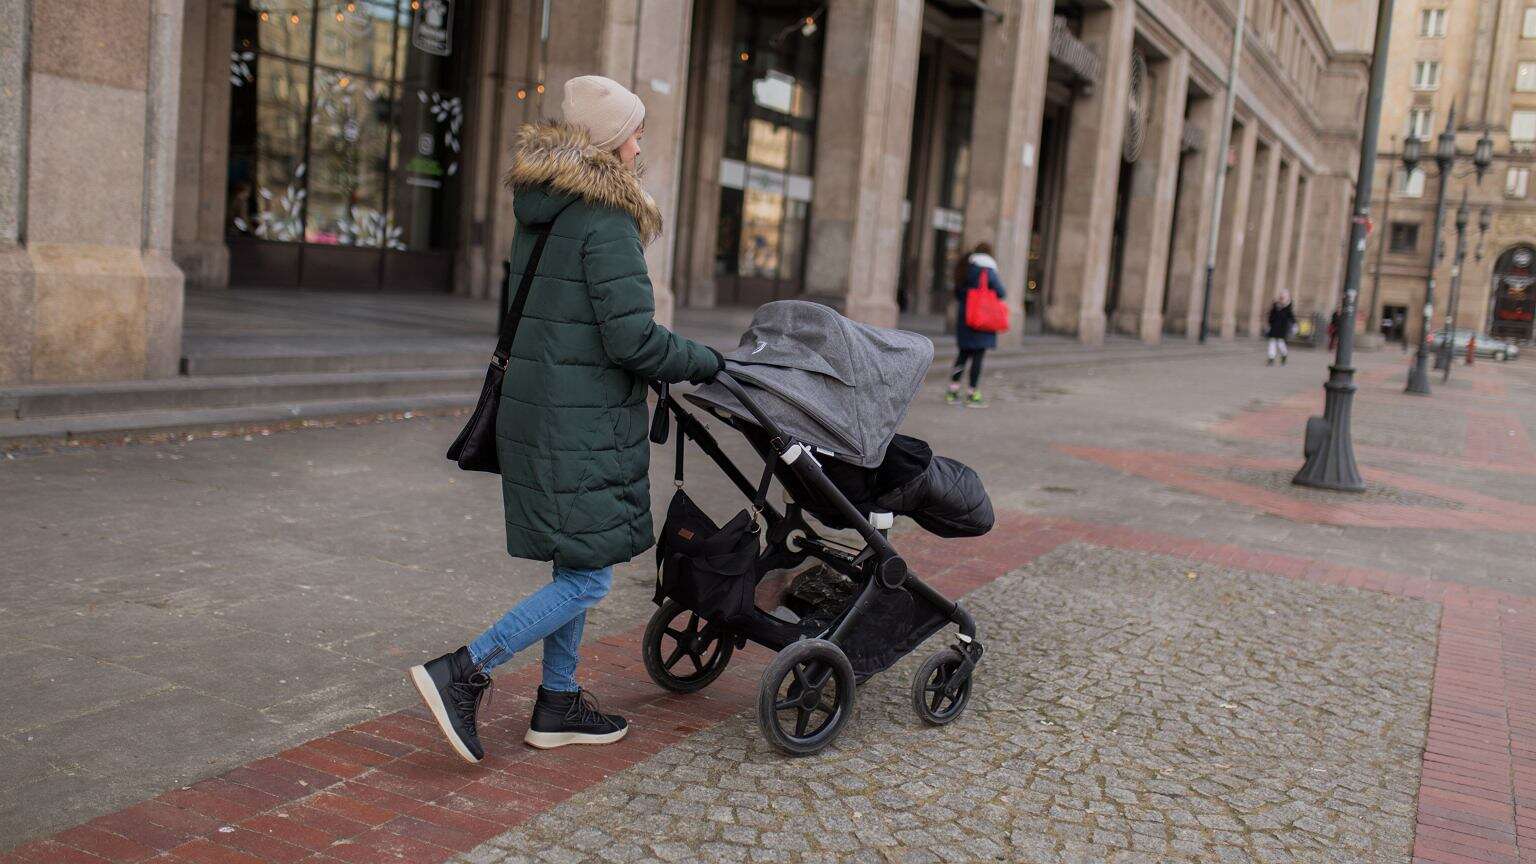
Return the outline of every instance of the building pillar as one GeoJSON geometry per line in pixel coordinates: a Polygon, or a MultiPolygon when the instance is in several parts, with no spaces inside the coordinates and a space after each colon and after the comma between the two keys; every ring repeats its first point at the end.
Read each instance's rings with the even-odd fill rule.
{"type": "Polygon", "coordinates": [[[1034,199],[1037,189],[1040,142],[1053,3],[1012,0],[1001,23],[984,17],[972,123],[971,150],[965,218],[967,244],[986,240],[993,245],[1014,326],[999,338],[1000,345],[1018,345],[1025,330],[1024,307],[1034,199]]]}
{"type": "Polygon", "coordinates": [[[1198,339],[1203,297],[1205,265],[1209,244],[1214,188],[1217,174],[1224,162],[1220,149],[1221,106],[1219,100],[1212,96],[1202,96],[1187,103],[1186,123],[1204,132],[1199,149],[1183,157],[1186,161],[1180,176],[1181,191],[1174,216],[1176,223],[1167,287],[1168,297],[1165,325],[1172,333],[1181,333],[1191,340],[1198,339]]]}
{"type": "Polygon", "coordinates": [[[1286,159],[1281,164],[1281,178],[1278,185],[1276,224],[1273,240],[1270,244],[1268,271],[1272,276],[1272,283],[1276,294],[1283,289],[1289,292],[1290,283],[1289,278],[1293,260],[1293,243],[1298,185],[1298,166],[1293,159],[1286,159]]]}
{"type": "Polygon", "coordinates": [[[921,0],[840,0],[830,6],[823,62],[821,99],[818,112],[815,183],[807,272],[808,293],[843,297],[848,317],[882,326],[895,326],[898,314],[896,294],[905,185],[920,44],[923,5],[921,0]]]}
{"type": "Polygon", "coordinates": [[[1311,233],[1311,220],[1313,176],[1298,171],[1297,192],[1295,206],[1295,226],[1293,234],[1293,263],[1288,273],[1289,287],[1295,309],[1300,314],[1303,309],[1302,301],[1304,272],[1307,268],[1307,260],[1300,257],[1300,251],[1313,240],[1311,233]]]}
{"type": "Polygon", "coordinates": [[[1221,218],[1224,229],[1220,236],[1208,323],[1210,330],[1225,340],[1235,339],[1243,249],[1246,239],[1246,215],[1249,209],[1257,136],[1254,122],[1237,125],[1233,131],[1232,140],[1237,162],[1228,171],[1221,218]]]}
{"type": "Polygon", "coordinates": [[[1188,80],[1189,54],[1181,50],[1176,56],[1152,65],[1152,112],[1143,149],[1132,173],[1120,276],[1122,285],[1114,326],[1115,331],[1137,335],[1148,345],[1161,342],[1163,316],[1162,303],[1166,282],[1175,197],[1181,151],[1188,80]]]}
{"type": "Polygon", "coordinates": [[[1104,333],[1104,295],[1111,254],[1125,118],[1129,60],[1134,30],[1134,3],[1120,0],[1113,6],[1085,14],[1082,39],[1097,48],[1104,61],[1103,74],[1090,95],[1080,99],[1072,110],[1065,157],[1065,193],[1062,202],[1051,299],[1045,311],[1047,326],[1055,330],[1076,333],[1080,342],[1091,345],[1102,344],[1104,333]]]}
{"type": "Polygon", "coordinates": [[[1257,173],[1253,182],[1250,206],[1248,210],[1243,258],[1242,279],[1239,290],[1246,300],[1239,312],[1239,333],[1255,337],[1262,333],[1261,321],[1273,298],[1273,272],[1269,267],[1269,252],[1275,223],[1276,195],[1279,188],[1280,148],[1278,144],[1263,143],[1256,158],[1255,169],[1257,173]]]}
{"type": "MultiPolygon", "coordinates": [[[[931,276],[936,252],[935,233],[932,216],[940,200],[946,139],[951,98],[949,54],[943,41],[936,40],[930,55],[929,90],[918,95],[920,105],[914,106],[914,122],[926,112],[925,124],[913,133],[917,149],[910,154],[913,196],[908,223],[904,227],[903,247],[907,253],[902,265],[907,291],[907,310],[916,314],[927,314],[934,310],[931,276]]],[[[942,313],[944,308],[941,302],[938,311],[942,313]]]]}
{"type": "Polygon", "coordinates": [[[683,211],[678,222],[677,253],[677,292],[687,306],[712,308],[717,302],[715,273],[720,204],[720,164],[723,157],[729,97],[735,3],[700,0],[696,5],[695,35],[690,63],[688,127],[685,133],[686,154],[682,193],[683,211]]]}
{"type": "Polygon", "coordinates": [[[187,285],[202,288],[227,288],[229,284],[229,250],[225,235],[227,201],[230,104],[230,56],[235,13],[233,4],[186,0],[181,54],[180,119],[177,141],[173,258],[185,275],[187,285]]]}
{"type": "MultiPolygon", "coordinates": [[[[1487,74],[1488,85],[1486,93],[1484,122],[1497,127],[1507,127],[1510,121],[1511,101],[1518,49],[1521,42],[1521,13],[1525,4],[1516,0],[1499,0],[1498,26],[1494,28],[1492,51],[1487,74]]],[[[1468,115],[1469,121],[1476,115],[1468,115]]]]}
{"type": "Polygon", "coordinates": [[[23,99],[5,98],[3,111],[20,109],[21,119],[7,118],[0,142],[0,260],[0,303],[21,307],[4,316],[3,381],[16,382],[100,381],[174,375],[180,358],[183,276],[171,259],[175,159],[182,35],[182,0],[140,0],[110,5],[53,1],[7,9],[6,40],[20,38],[21,50],[0,52],[0,73],[23,99]],[[21,56],[30,59],[22,81],[14,65],[21,56]],[[17,253],[30,259],[24,268],[15,263],[17,253]],[[17,277],[29,268],[31,283],[17,277]]]}

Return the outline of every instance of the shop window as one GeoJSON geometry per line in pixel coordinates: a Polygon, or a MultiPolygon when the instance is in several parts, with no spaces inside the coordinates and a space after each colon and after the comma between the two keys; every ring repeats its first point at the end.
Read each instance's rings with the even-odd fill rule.
{"type": "Polygon", "coordinates": [[[1406,171],[1400,176],[1399,185],[1397,190],[1398,194],[1404,197],[1422,197],[1425,184],[1425,173],[1423,169],[1417,167],[1410,171],[1406,171]]]}
{"type": "Polygon", "coordinates": [[[1434,90],[1439,87],[1440,77],[1440,65],[1438,61],[1416,61],[1414,65],[1412,84],[1414,90],[1434,90]]]}
{"type": "Polygon", "coordinates": [[[463,133],[468,11],[464,0],[238,0],[231,66],[231,111],[228,230],[232,235],[267,240],[399,250],[451,249],[463,133]]]}
{"type": "Polygon", "coordinates": [[[1536,38],[1536,6],[1524,8],[1522,22],[1522,38],[1536,38]]]}
{"type": "Polygon", "coordinates": [[[1510,167],[1507,172],[1504,192],[1506,197],[1512,198],[1523,199],[1527,197],[1529,169],[1521,167],[1510,167]]]}
{"type": "Polygon", "coordinates": [[[1411,253],[1417,251],[1419,225],[1416,223],[1394,222],[1390,224],[1389,250],[1394,253],[1411,253]]]}
{"type": "Polygon", "coordinates": [[[1425,9],[1421,11],[1420,24],[1420,36],[1428,38],[1445,37],[1446,31],[1447,9],[1425,9]]]}

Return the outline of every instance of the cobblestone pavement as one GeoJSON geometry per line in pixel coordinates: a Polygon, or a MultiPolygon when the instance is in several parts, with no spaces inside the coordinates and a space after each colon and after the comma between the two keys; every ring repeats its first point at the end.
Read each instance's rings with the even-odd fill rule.
{"type": "Polygon", "coordinates": [[[860,688],[857,714],[831,752],[798,761],[777,756],[763,741],[752,717],[738,716],[626,770],[462,858],[464,862],[686,861],[1121,861],[1408,862],[1434,645],[1435,611],[1429,604],[1310,585],[1128,552],[1070,545],[975,592],[967,604],[986,626],[987,655],[966,715],[948,728],[924,728],[910,709],[910,678],[927,651],[921,650],[860,688]]]}
{"type": "MultiPolygon", "coordinates": [[[[1186,605],[1164,604],[1217,654],[1182,645],[1178,656],[1192,663],[1269,657],[1260,626],[1276,617],[1298,626],[1296,644],[1336,646],[1392,637],[1324,673],[1303,652],[1289,665],[1261,668],[1292,677],[1250,683],[1327,684],[1325,675],[1388,669],[1379,680],[1396,694],[1363,689],[1337,723],[1383,721],[1382,701],[1403,710],[1381,747],[1417,738],[1431,754],[1421,778],[1443,786],[1443,800],[1420,790],[1417,844],[1431,841],[1473,860],[1515,849],[1517,817],[1509,779],[1531,769],[1533,635],[1515,610],[1536,596],[1536,364],[1462,366],[1429,400],[1401,395],[1404,360],[1394,353],[1361,355],[1357,451],[1374,488],[1363,498],[1303,492],[1284,484],[1286,464],[1297,465],[1305,416],[1321,410],[1325,358],[1299,351],[1286,368],[1215,357],[988,375],[989,408],[947,408],[927,386],[904,427],[983,473],[1000,513],[1022,514],[1031,533],[1050,523],[1170,539],[1126,548],[1114,572],[1035,597],[1035,583],[1052,584],[1038,563],[1009,578],[1008,600],[983,626],[1020,646],[1016,671],[994,654],[968,724],[1019,722],[1046,692],[1076,691],[1108,706],[1156,677],[1091,677],[1096,651],[1122,654],[1149,644],[1127,634],[1101,633],[1099,644],[1069,639],[1071,625],[1031,609],[1061,609],[1062,602],[1125,619],[1161,595],[1150,556],[1204,543],[1186,605]],[[1427,597],[1422,585],[1456,586],[1482,607],[1362,597],[1347,590],[1269,583],[1303,571],[1373,589],[1390,577],[1402,596],[1427,597]],[[1426,624],[1443,610],[1434,699],[1472,699],[1438,724],[1423,725],[1426,624]],[[1217,574],[1239,552],[1267,575],[1217,574]],[[1201,600],[1205,586],[1230,582],[1231,603],[1201,600]],[[1201,465],[1181,470],[1181,486],[1148,466],[1201,465]],[[1038,677],[1051,660],[1082,678],[1038,677]],[[1079,456],[1081,448],[1121,456],[1121,463],[1079,456]],[[1016,714],[997,713],[1000,699],[1016,699],[1016,714]]],[[[461,642],[544,580],[548,570],[502,553],[494,483],[457,472],[440,456],[459,420],[438,416],[364,426],[25,455],[0,461],[0,655],[16,673],[0,680],[0,850],[100,817],[91,831],[133,832],[119,809],[211,784],[211,812],[272,804],[251,791],[253,764],[324,766],[331,781],[374,766],[376,759],[430,763],[440,747],[401,710],[415,697],[400,678],[406,664],[461,642]]],[[[1048,767],[1018,749],[1009,769],[1070,773],[1074,754],[1167,759],[1183,783],[1207,776],[1153,748],[1163,729],[1115,726],[1087,709],[1074,728],[1093,733],[1092,747],[1052,753],[1048,767]]],[[[849,737],[869,748],[905,746],[895,762],[925,758],[905,702],[905,666],[875,679],[849,737]],[[895,735],[870,735],[887,722],[901,726],[895,735]]],[[[651,574],[643,561],[621,568],[613,595],[594,611],[587,638],[623,664],[647,615],[651,574]]],[[[1368,748],[1348,749],[1358,785],[1297,788],[1331,825],[1358,815],[1343,789],[1412,789],[1418,751],[1398,755],[1404,776],[1373,762],[1368,748]]],[[[740,746],[747,770],[780,770],[738,718],[717,731],[681,721],[656,729],[675,705],[642,723],[665,759],[666,746],[740,746]]],[[[133,811],[162,834],[140,837],[142,850],[216,830],[185,801],[133,811]]],[[[1188,693],[1158,693],[1182,755],[1205,753],[1179,736],[1190,728],[1219,729],[1222,715],[1188,693]]],[[[742,506],[713,472],[691,472],[690,491],[722,515],[742,506]]],[[[518,820],[457,821],[464,832],[420,859],[440,860],[518,820]]],[[[508,671],[503,724],[511,742],[532,682],[524,671],[508,671]]],[[[1043,815],[1062,843],[1081,841],[1070,825],[1098,829],[1096,810],[1074,823],[1043,815]]],[[[1257,729],[1274,717],[1302,717],[1306,703],[1282,703],[1253,714],[1257,729]]],[[[592,661],[588,681],[600,694],[629,687],[592,661]]],[[[1041,746],[1064,741],[1066,726],[1018,729],[1041,746]]],[[[1,862],[68,860],[52,845],[1,862]]],[[[1343,827],[1330,846],[1338,860],[1366,860],[1347,846],[1343,827]]],[[[1258,783],[1236,754],[1228,777],[1258,783]]],[[[1399,853],[1387,829],[1359,833],[1399,853]]],[[[987,564],[988,580],[1028,560],[987,564]]],[[[1005,531],[983,540],[981,548],[1009,548],[1005,531]]],[[[670,452],[655,453],[655,477],[670,470],[670,452]]],[[[1220,847],[1233,856],[1263,840],[1220,847]]],[[[1228,735],[1233,754],[1254,739],[1228,735]]]]}

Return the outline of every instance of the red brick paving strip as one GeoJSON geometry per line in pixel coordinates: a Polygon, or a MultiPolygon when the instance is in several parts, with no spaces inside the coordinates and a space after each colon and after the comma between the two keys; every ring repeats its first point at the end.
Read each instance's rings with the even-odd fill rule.
{"type": "MultiPolygon", "coordinates": [[[[233,864],[327,862],[436,864],[480,844],[617,772],[752,706],[767,651],[754,647],[741,654],[707,692],[681,697],[660,690],[646,678],[636,647],[642,632],[637,628],[583,645],[583,675],[608,707],[634,719],[635,730],[617,745],[540,752],[520,745],[539,669],[531,664],[497,677],[497,694],[481,714],[491,753],[481,766],[469,766],[450,753],[423,709],[415,708],[367,721],[1,854],[0,864],[95,864],[154,860],[166,864],[233,864]]],[[[1442,613],[1413,849],[1415,864],[1487,864],[1536,862],[1536,601],[1484,589],[1113,526],[1013,514],[985,540],[947,543],[910,533],[897,542],[914,570],[951,597],[970,592],[1067,542],[1078,541],[1440,603],[1442,613]]]]}

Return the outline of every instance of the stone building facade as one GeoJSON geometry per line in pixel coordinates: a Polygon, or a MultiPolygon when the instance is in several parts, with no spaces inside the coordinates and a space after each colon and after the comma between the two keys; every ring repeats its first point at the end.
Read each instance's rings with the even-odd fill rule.
{"type": "Polygon", "coordinates": [[[1399,4],[1395,10],[1372,213],[1375,221],[1362,290],[1362,328],[1374,331],[1402,319],[1410,341],[1421,336],[1439,177],[1434,162],[1436,143],[1455,109],[1454,130],[1462,159],[1446,179],[1446,213],[1442,240],[1444,252],[1436,272],[1432,332],[1445,326],[1447,312],[1454,308],[1456,328],[1523,340],[1531,340],[1536,301],[1536,190],[1531,182],[1536,146],[1536,4],[1514,0],[1420,0],[1399,4]],[[1455,247],[1455,214],[1464,196],[1469,206],[1465,261],[1456,298],[1451,296],[1455,247]],[[1470,160],[1476,141],[1486,130],[1493,138],[1495,161],[1480,181],[1470,160]],[[1423,140],[1421,166],[1410,177],[1400,160],[1408,136],[1423,140]],[[1489,226],[1485,233],[1477,227],[1486,209],[1489,226]]]}
{"type": "Polygon", "coordinates": [[[777,297],[815,297],[878,325],[946,314],[954,265],[979,240],[993,245],[1022,334],[1047,328],[1095,345],[1113,331],[1151,342],[1198,333],[1210,226],[1221,224],[1209,322],[1221,339],[1256,333],[1270,296],[1288,288],[1304,312],[1331,309],[1337,294],[1366,67],[1360,10],[1319,8],[1304,0],[1250,0],[1230,148],[1217,154],[1237,0],[109,0],[0,0],[0,339],[0,383],[112,380],[176,374],[185,289],[444,291],[494,298],[513,227],[510,198],[498,182],[518,125],[557,113],[563,82],[575,74],[602,73],[631,86],[646,101],[645,178],[670,228],[647,252],[662,318],[677,304],[746,307],[777,297]],[[1227,178],[1222,213],[1211,212],[1218,170],[1227,178]]]}

